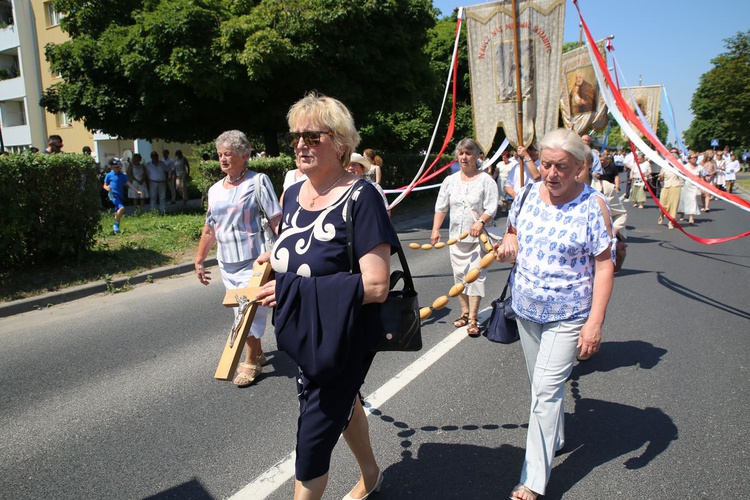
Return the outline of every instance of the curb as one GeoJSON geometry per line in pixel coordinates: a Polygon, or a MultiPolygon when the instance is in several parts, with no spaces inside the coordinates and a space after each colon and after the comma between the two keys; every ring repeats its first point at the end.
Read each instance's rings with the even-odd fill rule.
{"type": "MultiPolygon", "coordinates": [[[[58,292],[52,292],[42,295],[0,304],[0,318],[6,317],[30,311],[43,309],[93,295],[107,292],[113,288],[120,288],[130,285],[135,285],[159,278],[163,278],[188,273],[194,271],[194,262],[189,262],[181,264],[167,266],[146,271],[131,277],[126,276],[115,278],[109,281],[98,281],[64,289],[58,292]]],[[[205,261],[206,267],[217,265],[217,258],[210,258],[205,261]]]]}

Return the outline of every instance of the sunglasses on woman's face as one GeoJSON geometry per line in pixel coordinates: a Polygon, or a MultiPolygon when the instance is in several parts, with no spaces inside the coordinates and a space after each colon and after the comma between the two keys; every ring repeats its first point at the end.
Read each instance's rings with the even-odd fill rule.
{"type": "Polygon", "coordinates": [[[302,132],[290,132],[286,134],[287,140],[291,147],[295,147],[299,144],[299,139],[302,138],[306,146],[310,147],[317,146],[321,141],[321,136],[326,135],[333,137],[334,133],[330,131],[306,131],[302,132]]]}

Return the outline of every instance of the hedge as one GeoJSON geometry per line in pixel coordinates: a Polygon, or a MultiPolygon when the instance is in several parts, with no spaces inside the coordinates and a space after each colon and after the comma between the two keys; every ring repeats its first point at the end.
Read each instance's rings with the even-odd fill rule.
{"type": "Polygon", "coordinates": [[[0,257],[10,268],[79,255],[93,246],[100,219],[99,213],[101,177],[93,160],[89,155],[21,153],[0,156],[0,257]]]}
{"type": "MultiPolygon", "coordinates": [[[[287,171],[295,169],[296,167],[293,159],[287,156],[281,156],[270,158],[257,158],[250,161],[248,165],[249,169],[263,173],[269,176],[275,188],[277,195],[280,195],[283,184],[284,177],[287,171]]],[[[202,193],[207,193],[208,189],[226,175],[221,170],[219,161],[200,161],[192,162],[194,173],[192,177],[192,181],[202,193]]]]}

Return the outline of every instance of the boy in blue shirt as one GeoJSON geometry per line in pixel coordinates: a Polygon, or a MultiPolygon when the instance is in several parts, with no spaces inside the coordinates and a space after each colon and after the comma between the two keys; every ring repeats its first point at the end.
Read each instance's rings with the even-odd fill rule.
{"type": "Polygon", "coordinates": [[[121,160],[117,158],[113,158],[108,163],[111,170],[105,175],[103,187],[109,193],[109,197],[115,207],[115,220],[113,228],[115,234],[120,234],[120,230],[119,223],[125,208],[123,201],[125,197],[124,194],[124,187],[127,186],[136,191],[139,196],[142,196],[142,192],[135,187],[128,179],[127,175],[121,172],[122,165],[121,160]]]}

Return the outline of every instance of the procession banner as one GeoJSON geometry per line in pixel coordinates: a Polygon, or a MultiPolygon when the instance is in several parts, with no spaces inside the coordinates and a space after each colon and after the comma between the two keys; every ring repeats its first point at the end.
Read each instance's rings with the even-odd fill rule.
{"type": "MultiPolygon", "coordinates": [[[[518,113],[515,60],[514,21],[511,0],[506,0],[465,7],[467,27],[473,115],[476,141],[486,150],[492,145],[498,126],[502,127],[506,136],[515,148],[518,144],[518,113]]],[[[528,146],[534,139],[557,127],[561,57],[565,9],[565,0],[542,0],[526,1],[520,0],[517,7],[518,17],[521,85],[524,145],[528,146]]]]}
{"type": "MultiPolygon", "coordinates": [[[[583,46],[562,54],[562,65],[560,91],[560,106],[561,114],[565,128],[571,129],[580,135],[584,134],[592,130],[601,131],[607,126],[608,112],[596,78],[593,66],[586,47],[583,46]]],[[[601,40],[595,45],[606,61],[605,40],[601,40]]]]}
{"type": "MultiPolygon", "coordinates": [[[[645,119],[647,124],[651,131],[655,135],[657,129],[661,102],[662,88],[661,84],[652,86],[626,87],[620,89],[622,95],[630,110],[645,119]]],[[[622,132],[623,137],[628,137],[622,132]]]]}

